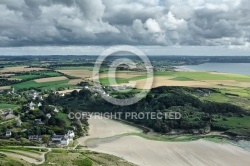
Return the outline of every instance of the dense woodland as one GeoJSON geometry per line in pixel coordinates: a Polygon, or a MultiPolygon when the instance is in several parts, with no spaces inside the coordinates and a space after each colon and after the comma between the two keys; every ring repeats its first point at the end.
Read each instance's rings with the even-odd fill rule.
{"type": "MultiPolygon", "coordinates": [[[[82,90],[79,92],[75,91],[61,99],[53,93],[48,97],[48,101],[55,105],[55,104],[63,106],[67,111],[110,112],[150,112],[179,112],[182,114],[182,118],[178,120],[160,119],[126,119],[127,121],[142,125],[151,128],[157,132],[164,133],[164,134],[176,131],[183,133],[194,133],[194,130],[201,134],[208,132],[211,130],[224,131],[229,134],[237,136],[237,135],[250,136],[250,132],[248,128],[241,132],[232,132],[237,129],[216,122],[224,121],[228,121],[228,118],[232,117],[243,118],[249,116],[250,112],[242,108],[232,104],[201,101],[195,94],[200,89],[181,87],[160,87],[151,90],[145,98],[136,104],[129,106],[116,106],[108,103],[99,96],[93,95],[89,90],[82,90]]],[[[120,94],[117,98],[125,98],[133,95],[133,93],[128,93],[124,94],[120,94]]]]}

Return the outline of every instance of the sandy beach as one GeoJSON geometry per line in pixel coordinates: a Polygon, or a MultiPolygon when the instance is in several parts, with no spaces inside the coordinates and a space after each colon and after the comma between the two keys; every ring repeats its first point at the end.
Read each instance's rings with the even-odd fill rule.
{"type": "MultiPolygon", "coordinates": [[[[107,153],[126,159],[126,160],[141,166],[167,166],[165,165],[174,166],[188,166],[192,165],[197,166],[213,166],[217,165],[224,166],[234,166],[239,165],[244,166],[248,166],[250,162],[250,152],[248,152],[239,147],[229,144],[222,144],[201,140],[190,142],[164,142],[148,140],[137,136],[125,136],[117,139],[109,140],[111,141],[98,142],[97,146],[88,148],[89,150],[107,153]]],[[[123,124],[112,120],[106,119],[90,119],[89,121],[90,127],[89,136],[79,139],[80,144],[85,145],[86,140],[93,138],[101,138],[110,137],[121,134],[125,133],[136,132],[141,132],[140,130],[134,127],[123,124]]]]}

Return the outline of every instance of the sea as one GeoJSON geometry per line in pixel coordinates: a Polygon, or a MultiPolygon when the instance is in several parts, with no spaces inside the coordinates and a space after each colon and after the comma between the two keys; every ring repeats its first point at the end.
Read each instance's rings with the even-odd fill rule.
{"type": "Polygon", "coordinates": [[[186,70],[195,71],[208,71],[215,72],[228,73],[237,74],[246,75],[250,75],[250,63],[203,63],[205,64],[193,65],[188,65],[178,67],[186,70]]]}

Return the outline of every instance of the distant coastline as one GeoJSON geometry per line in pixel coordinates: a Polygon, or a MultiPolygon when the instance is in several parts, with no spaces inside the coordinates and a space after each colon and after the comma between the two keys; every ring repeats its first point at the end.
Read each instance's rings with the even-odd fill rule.
{"type": "Polygon", "coordinates": [[[193,65],[175,66],[177,72],[178,71],[203,71],[212,72],[225,73],[238,74],[245,75],[249,75],[250,77],[250,63],[203,63],[205,64],[193,65]]]}

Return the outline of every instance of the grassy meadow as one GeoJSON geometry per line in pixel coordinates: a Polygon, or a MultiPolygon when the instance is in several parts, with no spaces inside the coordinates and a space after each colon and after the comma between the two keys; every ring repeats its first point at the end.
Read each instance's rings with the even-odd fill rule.
{"type": "Polygon", "coordinates": [[[0,103],[0,109],[12,109],[18,107],[17,105],[12,104],[0,103]]]}
{"type": "Polygon", "coordinates": [[[13,85],[13,87],[17,90],[22,89],[35,88],[39,88],[43,90],[48,90],[60,88],[65,88],[73,86],[69,84],[68,85],[69,79],[65,79],[67,80],[56,81],[46,82],[38,83],[32,80],[32,81],[23,82],[18,84],[13,85]]]}
{"type": "Polygon", "coordinates": [[[61,76],[62,74],[57,72],[51,71],[42,71],[40,72],[31,72],[30,74],[18,75],[12,76],[12,78],[24,80],[31,79],[36,79],[46,77],[54,77],[61,76]]]}

